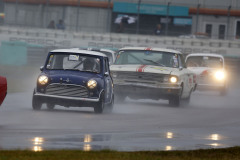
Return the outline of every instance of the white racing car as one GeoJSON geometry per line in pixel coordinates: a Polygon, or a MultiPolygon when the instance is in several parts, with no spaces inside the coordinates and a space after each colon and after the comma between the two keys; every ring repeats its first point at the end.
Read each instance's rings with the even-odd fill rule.
{"type": "Polygon", "coordinates": [[[179,106],[181,99],[188,103],[191,97],[191,93],[195,90],[196,84],[196,77],[194,73],[193,73],[185,67],[185,62],[182,54],[178,51],[160,48],[128,47],[130,48],[123,48],[118,51],[115,63],[111,67],[111,73],[113,78],[114,86],[114,90],[116,94],[117,101],[123,101],[127,96],[134,99],[164,99],[169,100],[169,104],[173,106],[179,106]]]}
{"type": "Polygon", "coordinates": [[[197,77],[197,82],[198,84],[197,89],[201,91],[210,90],[216,90],[220,92],[220,95],[225,95],[227,92],[227,74],[226,74],[224,58],[223,56],[217,54],[207,53],[192,53],[194,54],[189,54],[186,58],[186,62],[187,68],[196,73],[197,77]]]}

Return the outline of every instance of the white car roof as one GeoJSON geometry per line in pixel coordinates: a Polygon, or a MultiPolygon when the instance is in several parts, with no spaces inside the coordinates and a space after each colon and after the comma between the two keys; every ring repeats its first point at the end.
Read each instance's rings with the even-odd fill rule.
{"type": "Polygon", "coordinates": [[[187,55],[186,59],[187,58],[191,56],[203,56],[216,57],[224,59],[225,58],[221,55],[213,53],[192,53],[188,55],[187,55]]]}
{"type": "Polygon", "coordinates": [[[150,50],[154,51],[169,52],[179,54],[183,54],[179,51],[170,49],[162,48],[158,48],[144,47],[127,47],[119,49],[120,51],[123,50],[150,50]]]}
{"type": "Polygon", "coordinates": [[[101,51],[109,52],[113,54],[116,53],[112,50],[108,49],[100,49],[100,51],[101,51]]]}
{"type": "Polygon", "coordinates": [[[107,57],[106,55],[100,52],[86,50],[82,50],[77,48],[73,48],[71,49],[57,49],[50,52],[53,53],[58,53],[56,52],[60,53],[58,52],[63,53],[78,53],[83,54],[94,55],[98,56],[107,57]]]}

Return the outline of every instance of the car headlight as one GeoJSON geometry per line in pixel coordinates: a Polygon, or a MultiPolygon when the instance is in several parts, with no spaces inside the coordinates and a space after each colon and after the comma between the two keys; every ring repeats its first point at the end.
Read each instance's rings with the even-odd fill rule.
{"type": "Polygon", "coordinates": [[[218,80],[223,80],[225,77],[225,73],[222,71],[219,71],[215,72],[215,78],[218,80]]]}
{"type": "Polygon", "coordinates": [[[97,86],[97,82],[94,80],[89,80],[87,84],[87,86],[91,89],[95,88],[97,86]]]}
{"type": "Polygon", "coordinates": [[[170,80],[171,83],[176,83],[177,81],[177,77],[175,76],[171,76],[169,80],[170,80]]]}
{"type": "Polygon", "coordinates": [[[38,82],[43,85],[46,85],[44,84],[48,83],[48,77],[44,75],[43,75],[38,78],[38,82]]]}

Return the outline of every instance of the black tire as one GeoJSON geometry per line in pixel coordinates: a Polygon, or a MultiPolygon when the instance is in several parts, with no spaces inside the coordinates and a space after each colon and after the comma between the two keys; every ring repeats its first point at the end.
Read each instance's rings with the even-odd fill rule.
{"type": "Polygon", "coordinates": [[[114,95],[112,95],[112,98],[110,104],[107,105],[107,111],[111,113],[113,109],[114,105],[114,95]]]}
{"type": "Polygon", "coordinates": [[[189,105],[191,97],[191,95],[194,89],[191,89],[191,90],[188,97],[183,99],[183,101],[182,99],[183,105],[189,105]]]}
{"type": "Polygon", "coordinates": [[[53,103],[48,103],[46,104],[47,108],[47,109],[52,110],[56,107],[55,106],[53,103]]]}
{"type": "Polygon", "coordinates": [[[101,94],[99,102],[94,106],[94,112],[97,113],[102,113],[104,109],[105,105],[105,99],[104,92],[101,93],[103,94],[101,94]]]}
{"type": "Polygon", "coordinates": [[[178,107],[180,104],[180,96],[178,95],[172,95],[169,99],[169,105],[172,106],[178,107]]]}
{"type": "Polygon", "coordinates": [[[180,106],[180,103],[183,90],[183,84],[181,85],[182,87],[180,93],[180,95],[173,95],[169,97],[169,105],[172,106],[176,107],[180,106]]]}
{"type": "Polygon", "coordinates": [[[35,96],[33,94],[32,102],[32,106],[33,110],[40,110],[42,106],[42,104],[39,99],[35,96]]]}

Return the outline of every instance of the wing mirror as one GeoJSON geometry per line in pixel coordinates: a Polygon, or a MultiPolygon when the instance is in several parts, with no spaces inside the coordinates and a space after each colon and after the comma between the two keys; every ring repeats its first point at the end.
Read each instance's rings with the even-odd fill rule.
{"type": "Polygon", "coordinates": [[[40,69],[40,71],[43,71],[44,66],[41,66],[40,69]]]}

